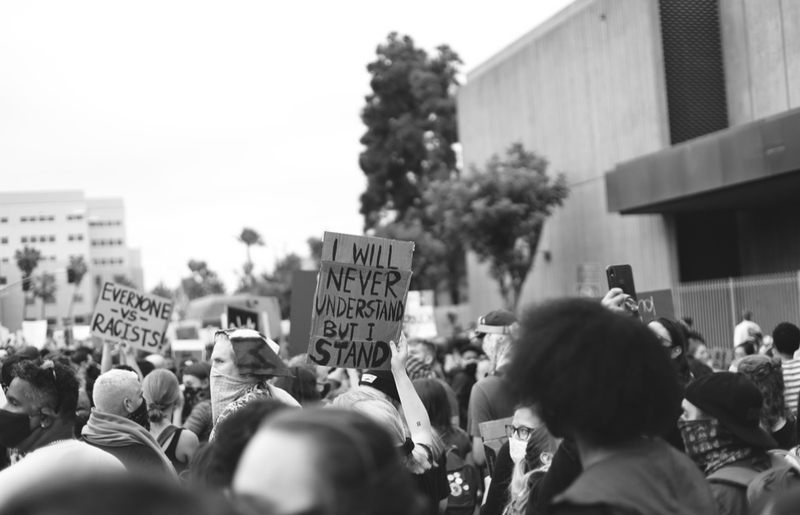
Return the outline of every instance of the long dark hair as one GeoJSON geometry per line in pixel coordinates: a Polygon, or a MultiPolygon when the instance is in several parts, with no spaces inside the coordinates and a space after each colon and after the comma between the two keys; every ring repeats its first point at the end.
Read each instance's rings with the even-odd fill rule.
{"type": "Polygon", "coordinates": [[[445,435],[452,430],[452,419],[450,411],[450,405],[445,388],[438,380],[429,378],[427,379],[417,379],[412,382],[416,391],[427,411],[433,428],[437,430],[441,435],[445,435]]]}

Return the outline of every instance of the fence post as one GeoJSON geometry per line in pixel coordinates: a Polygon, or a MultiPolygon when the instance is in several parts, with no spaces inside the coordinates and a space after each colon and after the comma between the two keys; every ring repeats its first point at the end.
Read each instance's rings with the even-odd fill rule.
{"type": "MultiPolygon", "coordinates": [[[[732,323],[732,327],[735,333],[735,328],[737,324],[737,319],[735,302],[734,287],[734,283],[733,278],[729,277],[728,280],[729,293],[731,309],[732,323]]],[[[727,343],[729,345],[733,342],[732,341],[727,343]]]]}

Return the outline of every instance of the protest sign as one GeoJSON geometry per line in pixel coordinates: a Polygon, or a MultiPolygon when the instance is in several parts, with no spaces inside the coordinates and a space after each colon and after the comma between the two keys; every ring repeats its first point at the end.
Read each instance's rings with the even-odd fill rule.
{"type": "Polygon", "coordinates": [[[318,273],[317,271],[304,271],[298,270],[293,273],[292,280],[291,311],[291,322],[289,336],[289,355],[294,356],[306,352],[309,343],[308,339],[311,329],[311,318],[318,273]]]}
{"type": "Polygon", "coordinates": [[[308,350],[309,360],[314,364],[348,368],[390,369],[391,352],[389,341],[398,341],[401,333],[411,272],[410,267],[415,243],[326,232],[323,239],[322,261],[313,304],[310,339],[308,350]]]}
{"type": "Polygon", "coordinates": [[[251,329],[257,331],[261,331],[259,321],[261,315],[257,312],[244,309],[232,306],[227,306],[226,310],[227,316],[227,327],[251,329]]]}
{"type": "Polygon", "coordinates": [[[118,343],[127,342],[135,348],[150,352],[157,353],[161,351],[165,334],[173,309],[173,301],[110,282],[106,282],[102,287],[91,322],[91,334],[105,342],[118,343]]]}
{"type": "Polygon", "coordinates": [[[48,325],[46,320],[38,320],[34,321],[22,321],[22,331],[26,345],[33,346],[40,350],[44,348],[47,340],[47,329],[48,325]]]}
{"type": "Polygon", "coordinates": [[[421,339],[436,338],[438,335],[434,311],[433,301],[434,293],[430,290],[424,291],[409,291],[407,298],[405,315],[403,324],[405,333],[408,338],[417,338],[421,339]]]}
{"type": "Polygon", "coordinates": [[[672,291],[669,289],[665,290],[660,290],[637,293],[639,312],[641,318],[644,323],[649,323],[657,318],[664,317],[671,319],[675,319],[672,291]]]}

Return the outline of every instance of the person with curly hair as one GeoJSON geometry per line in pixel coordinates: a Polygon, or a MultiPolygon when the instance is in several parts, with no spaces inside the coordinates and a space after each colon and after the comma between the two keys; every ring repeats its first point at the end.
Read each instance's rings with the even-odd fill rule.
{"type": "Polygon", "coordinates": [[[738,366],[738,372],[752,381],[760,390],[764,398],[764,402],[760,418],[761,427],[770,434],[778,444],[777,448],[788,450],[798,445],[797,425],[796,419],[787,406],[785,400],[785,386],[780,362],[761,355],[751,355],[742,359],[738,366]]]}
{"type": "Polygon", "coordinates": [[[599,303],[584,299],[564,299],[546,303],[527,310],[523,316],[508,372],[508,379],[524,403],[539,405],[539,414],[550,432],[556,437],[573,440],[583,470],[573,482],[542,509],[554,515],[574,514],[706,514],[715,512],[714,500],[702,473],[689,458],[660,438],[676,424],[682,399],[682,389],[669,355],[655,333],[633,317],[613,312],[599,303]]]}
{"type": "Polygon", "coordinates": [[[0,505],[13,496],[38,487],[43,483],[84,476],[97,472],[124,472],[125,468],[120,461],[110,454],[75,439],[73,432],[78,401],[79,383],[72,368],[52,361],[39,362],[32,360],[22,360],[15,366],[7,394],[7,403],[0,411],[0,446],[15,448],[25,456],[22,460],[0,472],[0,505]]]}

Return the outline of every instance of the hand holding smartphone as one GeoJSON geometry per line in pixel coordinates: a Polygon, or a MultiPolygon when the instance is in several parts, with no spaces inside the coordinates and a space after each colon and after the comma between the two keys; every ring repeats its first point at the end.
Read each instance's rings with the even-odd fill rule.
{"type": "Polygon", "coordinates": [[[606,268],[606,272],[609,289],[617,288],[621,290],[624,296],[623,305],[625,310],[629,312],[632,316],[640,317],[632,269],[630,265],[624,264],[622,265],[611,265],[606,268]]]}

